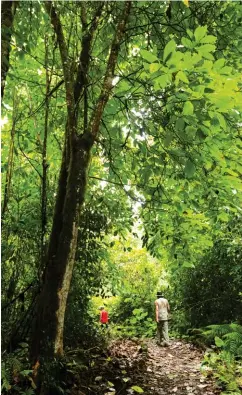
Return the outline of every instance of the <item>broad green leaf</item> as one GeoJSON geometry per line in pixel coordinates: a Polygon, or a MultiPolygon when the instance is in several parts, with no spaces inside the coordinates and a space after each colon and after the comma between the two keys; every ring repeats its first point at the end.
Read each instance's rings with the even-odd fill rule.
{"type": "Polygon", "coordinates": [[[211,44],[205,44],[199,47],[198,48],[197,50],[201,53],[207,53],[215,51],[216,48],[215,45],[211,44]]]}
{"type": "Polygon", "coordinates": [[[168,68],[173,70],[176,69],[178,70],[183,68],[181,61],[183,57],[183,54],[179,51],[178,51],[171,53],[171,56],[169,58],[166,63],[168,67],[168,68]]]}
{"type": "Polygon", "coordinates": [[[220,68],[220,72],[221,74],[230,75],[232,72],[232,67],[228,66],[223,67],[221,70],[220,68]]]}
{"type": "Polygon", "coordinates": [[[207,26],[200,26],[195,30],[194,34],[196,42],[199,42],[206,34],[207,30],[207,26]]]}
{"type": "Polygon", "coordinates": [[[173,134],[172,133],[168,131],[166,134],[164,141],[164,144],[167,148],[171,143],[173,138],[173,134]]]}
{"type": "Polygon", "coordinates": [[[186,83],[189,83],[189,81],[186,75],[183,71],[179,71],[176,75],[175,79],[175,83],[177,86],[180,80],[186,83]]]}
{"type": "Polygon", "coordinates": [[[200,42],[200,43],[205,44],[209,43],[211,44],[215,43],[217,39],[216,37],[211,35],[208,35],[203,38],[202,39],[200,42]]]}
{"type": "Polygon", "coordinates": [[[224,341],[220,338],[216,336],[215,335],[215,339],[213,340],[215,340],[215,344],[217,347],[221,347],[224,346],[224,341]]]}
{"type": "Polygon", "coordinates": [[[213,69],[218,70],[219,70],[223,67],[225,63],[225,59],[223,58],[221,58],[214,62],[213,69]]]}
{"type": "Polygon", "coordinates": [[[190,49],[192,49],[194,46],[193,42],[187,38],[183,37],[181,41],[184,46],[190,49]]]}
{"type": "Polygon", "coordinates": [[[194,174],[196,172],[196,168],[193,162],[189,159],[188,159],[185,166],[184,171],[187,178],[191,178],[194,174]]]}
{"type": "Polygon", "coordinates": [[[176,130],[180,130],[178,131],[184,130],[185,124],[184,119],[183,121],[183,117],[182,119],[181,117],[177,119],[175,126],[176,130]]]}
{"type": "Polygon", "coordinates": [[[132,386],[131,389],[136,392],[139,393],[143,393],[144,392],[142,388],[138,386],[132,386]]]}
{"type": "Polygon", "coordinates": [[[197,130],[198,129],[192,126],[187,126],[185,130],[186,130],[187,134],[191,136],[194,136],[197,130]]]}
{"type": "Polygon", "coordinates": [[[159,63],[152,63],[151,65],[150,63],[149,69],[151,73],[154,73],[159,70],[161,66],[160,65],[159,63]]]}
{"type": "Polygon", "coordinates": [[[170,76],[167,74],[163,74],[161,75],[155,79],[154,89],[157,90],[160,88],[165,88],[170,81],[170,76]]]}
{"type": "Polygon", "coordinates": [[[165,45],[163,57],[164,63],[167,59],[167,58],[171,53],[175,52],[176,48],[176,44],[174,40],[171,40],[171,42],[170,40],[166,46],[165,45]]]}
{"type": "Polygon", "coordinates": [[[188,102],[185,102],[183,109],[183,115],[193,115],[194,109],[193,105],[190,101],[186,101],[188,102]]]}
{"type": "Polygon", "coordinates": [[[150,63],[155,63],[153,62],[158,61],[158,59],[154,54],[149,51],[143,49],[139,51],[141,52],[140,53],[142,57],[142,58],[150,63]]]}

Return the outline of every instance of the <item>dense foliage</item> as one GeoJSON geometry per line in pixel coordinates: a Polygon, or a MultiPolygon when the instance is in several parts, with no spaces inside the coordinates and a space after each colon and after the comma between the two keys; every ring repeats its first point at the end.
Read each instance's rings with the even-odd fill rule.
{"type": "Polygon", "coordinates": [[[241,264],[242,150],[241,127],[242,97],[241,92],[242,12],[240,2],[136,1],[81,2],[9,1],[2,8],[2,216],[2,346],[6,357],[3,390],[17,393],[21,390],[14,381],[16,377],[31,393],[39,383],[39,373],[46,362],[48,367],[56,356],[63,357],[63,346],[89,346],[102,341],[95,298],[100,297],[108,304],[115,335],[152,337],[155,331],[154,316],[154,300],[157,289],[163,289],[170,300],[173,311],[173,331],[185,334],[188,330],[214,324],[241,323],[241,264]],[[29,346],[34,369],[33,381],[28,367],[20,374],[22,367],[14,368],[15,352],[20,355],[21,364],[27,367],[29,346]]]}

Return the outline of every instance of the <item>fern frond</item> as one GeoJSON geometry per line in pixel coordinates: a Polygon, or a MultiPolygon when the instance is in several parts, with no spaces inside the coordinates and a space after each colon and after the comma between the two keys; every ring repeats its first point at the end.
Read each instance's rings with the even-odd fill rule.
{"type": "Polygon", "coordinates": [[[205,331],[202,332],[204,336],[208,338],[209,340],[214,339],[217,337],[221,338],[224,342],[223,349],[228,352],[234,356],[241,356],[242,354],[242,326],[234,323],[230,323],[232,324],[215,325],[211,325],[207,327],[205,331]]]}

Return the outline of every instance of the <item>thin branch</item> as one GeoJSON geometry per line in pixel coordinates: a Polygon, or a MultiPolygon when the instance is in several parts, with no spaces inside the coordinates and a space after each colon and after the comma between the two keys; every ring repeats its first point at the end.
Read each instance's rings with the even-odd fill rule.
{"type": "Polygon", "coordinates": [[[29,284],[22,292],[9,302],[6,305],[2,306],[1,310],[4,311],[6,309],[17,300],[23,296],[34,284],[34,282],[33,282],[29,284]]]}

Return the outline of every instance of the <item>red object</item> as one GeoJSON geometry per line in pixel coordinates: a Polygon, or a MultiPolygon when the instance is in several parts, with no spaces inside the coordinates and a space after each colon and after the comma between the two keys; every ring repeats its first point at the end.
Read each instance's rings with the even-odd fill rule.
{"type": "Polygon", "coordinates": [[[104,323],[108,323],[108,312],[104,310],[103,309],[100,313],[100,322],[104,324],[104,323]]]}

